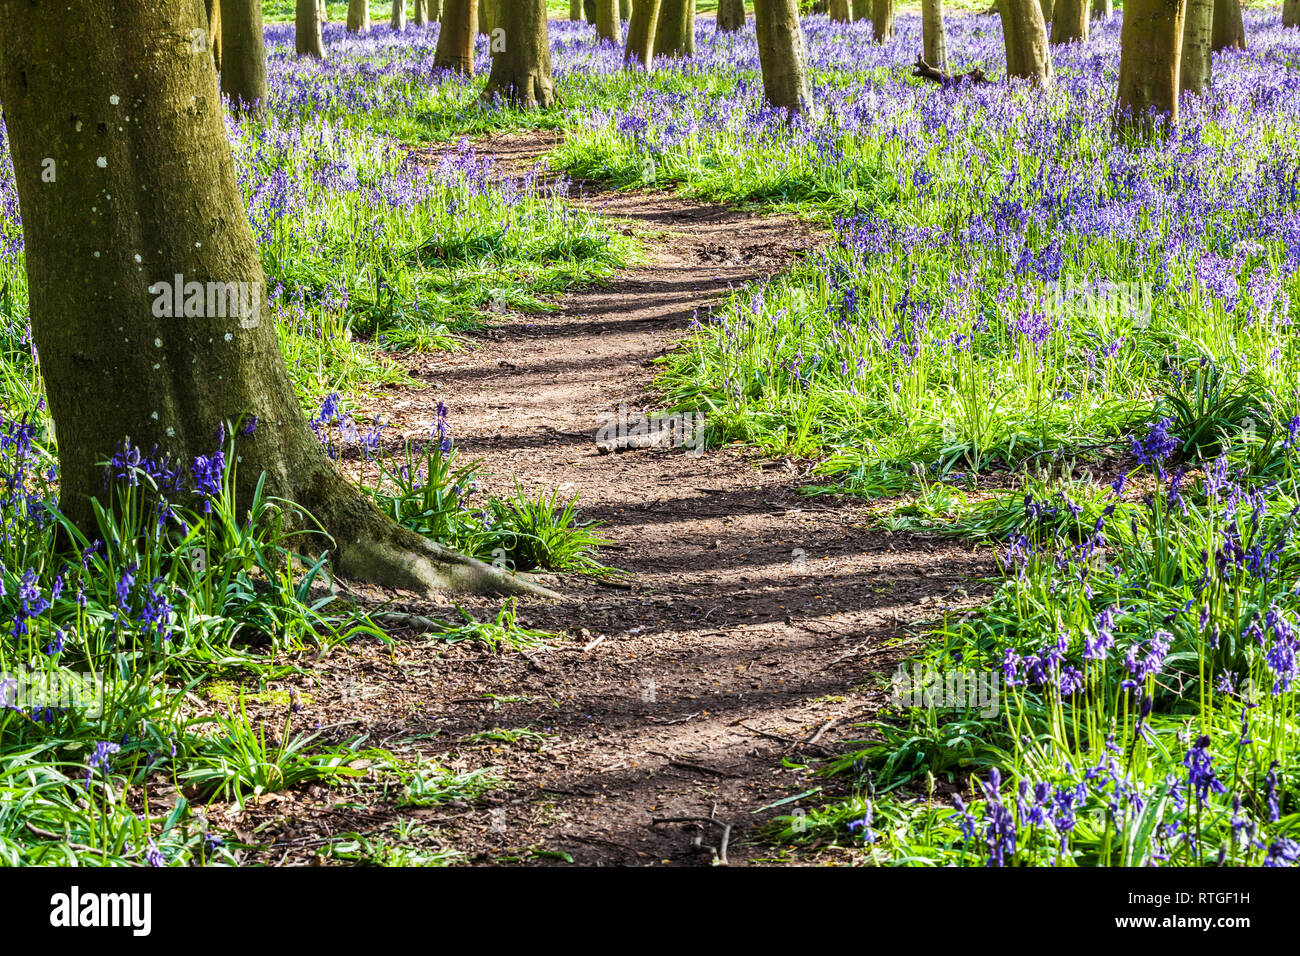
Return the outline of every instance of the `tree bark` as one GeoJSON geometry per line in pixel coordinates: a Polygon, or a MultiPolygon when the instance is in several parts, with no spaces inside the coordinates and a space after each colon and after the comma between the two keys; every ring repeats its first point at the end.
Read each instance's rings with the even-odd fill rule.
{"type": "Polygon", "coordinates": [[[501,97],[513,104],[531,108],[548,108],[554,103],[554,96],[549,49],[547,1],[543,0],[515,0],[508,9],[508,17],[504,27],[504,48],[494,52],[489,79],[482,95],[486,99],[501,97]]]}
{"type": "Polygon", "coordinates": [[[1029,79],[1038,85],[1048,85],[1051,80],[1051,60],[1045,22],[1037,0],[997,0],[1003,28],[1007,60],[1007,77],[1029,79]]]}
{"type": "Polygon", "coordinates": [[[1215,0],[1212,33],[1212,52],[1218,52],[1225,49],[1246,49],[1246,37],[1242,10],[1239,0],[1215,0]]]}
{"type": "Polygon", "coordinates": [[[894,0],[873,0],[872,10],[873,40],[877,43],[883,43],[892,38],[894,29],[894,19],[895,15],[894,0]]]}
{"type": "Polygon", "coordinates": [[[1180,64],[1184,19],[1184,0],[1125,0],[1121,36],[1121,52],[1117,100],[1114,122],[1118,131],[1146,132],[1157,126],[1177,125],[1180,64]]]}
{"type": "Polygon", "coordinates": [[[686,57],[693,56],[695,52],[695,19],[696,7],[695,0],[663,0],[655,35],[654,48],[656,55],[675,57],[686,57]]]}
{"type": "Polygon", "coordinates": [[[434,66],[472,76],[474,72],[474,42],[476,34],[477,0],[444,0],[440,32],[435,52],[434,66]]]}
{"type": "Polygon", "coordinates": [[[1045,23],[1050,23],[1053,19],[1055,11],[1055,0],[1039,0],[1042,15],[1045,23]]]}
{"type": "MultiPolygon", "coordinates": [[[[75,18],[54,4],[11,3],[0,8],[0,85],[23,223],[33,333],[58,438],[60,503],[68,517],[94,536],[92,498],[110,505],[101,463],[122,439],[171,457],[183,468],[216,448],[218,426],[257,416],[257,430],[238,440],[237,507],[242,508],[264,475],[264,493],[305,507],[335,540],[316,534],[298,540],[318,550],[331,549],[339,573],[421,592],[533,589],[495,569],[448,551],[389,521],[331,465],[304,419],[269,316],[201,307],[181,317],[158,317],[158,289],[175,281],[241,283],[261,302],[267,288],[239,189],[211,58],[192,49],[190,37],[207,23],[199,0],[84,0],[75,18]],[[57,158],[58,183],[42,182],[43,158],[57,158]]],[[[305,526],[288,506],[283,513],[291,528],[305,526]]]]}
{"type": "Polygon", "coordinates": [[[390,20],[390,25],[393,31],[401,31],[405,29],[406,23],[405,0],[392,0],[390,20]]]}
{"type": "Polygon", "coordinates": [[[208,41],[213,57],[215,67],[219,75],[222,67],[221,50],[221,5],[219,0],[205,0],[205,7],[207,15],[208,29],[208,41]]]}
{"type": "Polygon", "coordinates": [[[1089,0],[1055,0],[1050,38],[1052,44],[1063,44],[1073,42],[1087,42],[1089,33],[1089,0]]]}
{"type": "Polygon", "coordinates": [[[1092,0],[1091,5],[1091,15],[1093,19],[1109,19],[1113,14],[1112,0],[1092,0]]]}
{"type": "Polygon", "coordinates": [[[583,18],[583,7],[582,0],[570,0],[569,9],[569,20],[574,21],[581,21],[583,18]]]}
{"type": "Polygon", "coordinates": [[[619,0],[618,4],[619,16],[621,22],[625,22],[630,19],[632,11],[632,0],[619,0]]]}
{"type": "Polygon", "coordinates": [[[320,18],[320,7],[316,0],[296,0],[295,9],[295,48],[298,56],[309,56],[320,59],[324,59],[323,30],[320,18]]]}
{"type": "Polygon", "coordinates": [[[588,23],[595,24],[597,15],[597,0],[583,0],[584,15],[588,23]]]}
{"type": "Polygon", "coordinates": [[[1285,27],[1296,27],[1300,26],[1300,0],[1284,0],[1282,15],[1282,25],[1285,27]]]}
{"type": "Polygon", "coordinates": [[[766,99],[771,106],[803,114],[809,101],[805,45],[798,13],[798,0],[755,0],[755,20],[759,53],[766,99]]]}
{"type": "Polygon", "coordinates": [[[478,0],[477,31],[480,35],[490,35],[492,30],[499,26],[499,20],[497,8],[498,0],[478,0]]]}
{"type": "Polygon", "coordinates": [[[871,18],[871,8],[872,0],[851,0],[851,13],[853,21],[857,21],[866,20],[871,18]]]}
{"type": "Polygon", "coordinates": [[[745,0],[719,0],[717,15],[717,30],[725,32],[731,32],[743,29],[746,22],[746,15],[745,0]]]}
{"type": "Polygon", "coordinates": [[[261,5],[260,0],[225,0],[221,16],[222,32],[222,58],[221,91],[230,100],[237,111],[253,114],[262,112],[267,93],[267,73],[261,5]]]}
{"type": "Polygon", "coordinates": [[[942,0],[922,0],[923,51],[925,60],[929,65],[946,74],[948,70],[946,51],[946,40],[942,0]]]}
{"type": "Polygon", "coordinates": [[[851,22],[852,17],[849,0],[830,0],[828,7],[828,14],[830,20],[838,22],[851,22]]]}
{"type": "Polygon", "coordinates": [[[625,62],[628,66],[639,65],[648,70],[654,57],[654,37],[660,11],[662,0],[637,0],[634,6],[628,28],[624,53],[625,62]]]}
{"type": "Polygon", "coordinates": [[[605,39],[615,43],[619,38],[620,26],[617,0],[597,0],[597,19],[596,26],[598,38],[605,39]]]}
{"type": "Polygon", "coordinates": [[[368,6],[368,0],[349,0],[346,24],[346,28],[349,32],[366,34],[370,31],[371,24],[368,6]]]}
{"type": "Polygon", "coordinates": [[[1182,35],[1179,81],[1180,92],[1202,93],[1209,86],[1212,76],[1212,64],[1211,47],[1214,6],[1213,0],[1186,0],[1186,4],[1182,35]]]}

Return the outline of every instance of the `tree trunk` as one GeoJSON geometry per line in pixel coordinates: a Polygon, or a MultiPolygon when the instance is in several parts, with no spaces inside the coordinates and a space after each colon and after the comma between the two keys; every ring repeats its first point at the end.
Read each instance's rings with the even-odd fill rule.
{"type": "Polygon", "coordinates": [[[547,108],[554,103],[554,89],[552,80],[547,21],[548,15],[546,0],[513,0],[508,9],[509,14],[505,24],[503,49],[494,51],[490,76],[482,95],[486,100],[499,96],[516,105],[532,108],[547,108]]]}
{"type": "Polygon", "coordinates": [[[636,64],[648,69],[652,61],[654,53],[654,37],[660,11],[662,0],[637,0],[634,6],[628,28],[624,53],[625,63],[630,66],[636,64]]]}
{"type": "Polygon", "coordinates": [[[1055,11],[1054,4],[1056,0],[1039,0],[1040,7],[1045,24],[1052,22],[1055,11]]]}
{"type": "Polygon", "coordinates": [[[1295,27],[1300,26],[1300,0],[1284,0],[1282,14],[1282,25],[1285,27],[1295,27]]]}
{"type": "Polygon", "coordinates": [[[324,59],[323,30],[320,18],[320,7],[316,0],[296,0],[295,9],[295,48],[298,56],[309,56],[324,59]]]}
{"type": "Polygon", "coordinates": [[[583,7],[582,0],[570,0],[569,9],[569,20],[574,21],[581,21],[583,18],[583,7]]]}
{"type": "Polygon", "coordinates": [[[1091,15],[1093,19],[1109,19],[1113,14],[1112,0],[1092,0],[1091,5],[1091,15]]]}
{"type": "Polygon", "coordinates": [[[923,51],[926,62],[943,73],[948,73],[943,5],[942,0],[922,0],[923,51]]]}
{"type": "Polygon", "coordinates": [[[1051,60],[1045,22],[1037,0],[997,0],[1003,28],[1007,60],[1007,77],[1031,79],[1037,85],[1045,85],[1051,82],[1051,60]]]}
{"type": "Polygon", "coordinates": [[[596,26],[598,38],[605,39],[615,43],[619,40],[620,26],[617,0],[597,0],[597,21],[596,26]]]}
{"type": "Polygon", "coordinates": [[[872,12],[873,40],[877,43],[883,43],[892,38],[894,29],[894,0],[873,0],[872,12]]]}
{"type": "Polygon", "coordinates": [[[434,66],[473,76],[474,71],[474,42],[476,34],[477,0],[444,0],[440,32],[435,52],[434,66]]]}
{"type": "Polygon", "coordinates": [[[1115,122],[1118,131],[1148,131],[1154,125],[1177,125],[1180,65],[1185,0],[1125,0],[1121,36],[1121,52],[1115,122]]]}
{"type": "Polygon", "coordinates": [[[222,67],[221,52],[221,6],[219,0],[205,0],[205,9],[207,14],[208,30],[208,44],[211,50],[215,67],[219,75],[222,67]]]}
{"type": "Polygon", "coordinates": [[[619,0],[618,5],[620,22],[625,22],[630,19],[632,10],[632,4],[631,0],[619,0]]]}
{"type": "Polygon", "coordinates": [[[595,24],[597,15],[597,0],[583,0],[584,15],[588,23],[595,24]]]}
{"type": "Polygon", "coordinates": [[[766,98],[771,106],[797,113],[805,112],[808,102],[807,67],[804,40],[799,18],[798,0],[755,0],[755,20],[760,61],[766,98]]]}
{"type": "Polygon", "coordinates": [[[346,28],[349,32],[365,34],[369,32],[371,24],[368,6],[368,0],[349,0],[346,24],[346,28]]]}
{"type": "Polygon", "coordinates": [[[1246,50],[1246,38],[1242,10],[1239,0],[1215,0],[1212,33],[1212,51],[1217,52],[1230,48],[1246,50]]]}
{"type": "Polygon", "coordinates": [[[717,29],[726,33],[743,29],[746,22],[746,15],[745,0],[719,0],[717,15],[717,29]]]}
{"type": "MultiPolygon", "coordinates": [[[[240,284],[254,304],[265,300],[265,278],[245,214],[210,57],[193,55],[189,39],[204,23],[203,5],[195,0],[84,0],[74,18],[53,4],[6,4],[0,17],[0,84],[23,224],[33,332],[58,439],[60,502],[67,515],[93,537],[92,498],[109,504],[101,463],[123,439],[171,457],[182,468],[216,448],[218,426],[257,416],[257,430],[238,440],[237,500],[241,509],[262,475],[266,494],[304,506],[335,540],[314,534],[299,541],[316,549],[330,548],[342,574],[422,592],[531,588],[495,569],[454,554],[389,521],[331,465],[305,421],[281,354],[275,323],[255,310],[200,307],[182,317],[159,317],[158,300],[174,281],[240,284]],[[42,182],[43,158],[53,155],[59,162],[57,187],[42,182]]],[[[289,528],[305,526],[286,505],[289,528]]]]}
{"type": "Polygon", "coordinates": [[[663,0],[654,41],[654,50],[657,55],[676,57],[686,57],[693,56],[695,52],[695,0],[663,0]]]}
{"type": "Polygon", "coordinates": [[[221,92],[230,99],[237,112],[261,113],[267,94],[267,73],[261,5],[260,0],[225,0],[221,14],[222,32],[222,55],[221,92]]]}
{"type": "Polygon", "coordinates": [[[412,10],[411,23],[415,25],[425,25],[428,21],[428,17],[427,0],[412,0],[412,10]]]}
{"type": "Polygon", "coordinates": [[[828,7],[828,11],[829,19],[836,22],[851,22],[851,12],[849,0],[830,0],[828,7]]]}
{"type": "Polygon", "coordinates": [[[405,0],[392,0],[390,23],[392,30],[396,31],[400,31],[404,30],[406,25],[405,0]]]}
{"type": "Polygon", "coordinates": [[[1179,81],[1180,92],[1202,93],[1209,85],[1212,75],[1212,65],[1211,46],[1214,4],[1213,0],[1186,0],[1186,6],[1182,34],[1179,81]]]}
{"type": "Polygon", "coordinates": [[[1055,0],[1050,38],[1051,44],[1061,44],[1073,42],[1087,42],[1089,33],[1089,0],[1055,0]]]}
{"type": "Polygon", "coordinates": [[[866,20],[871,18],[871,8],[872,0],[851,0],[851,12],[853,21],[857,21],[866,20]]]}
{"type": "Polygon", "coordinates": [[[479,0],[477,30],[478,34],[488,35],[499,26],[498,6],[499,0],[479,0]]]}

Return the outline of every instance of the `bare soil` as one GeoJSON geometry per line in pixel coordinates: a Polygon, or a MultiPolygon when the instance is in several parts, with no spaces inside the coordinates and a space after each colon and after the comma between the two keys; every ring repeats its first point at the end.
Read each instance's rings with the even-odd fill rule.
{"type": "MultiPolygon", "coordinates": [[[[798,219],[694,202],[666,192],[613,192],[578,183],[576,200],[628,225],[645,241],[649,260],[606,286],[566,294],[555,313],[511,316],[469,352],[407,356],[412,374],[429,387],[387,390],[367,411],[414,439],[427,439],[437,400],[446,402],[461,454],[482,460],[489,492],[565,488],[579,495],[582,517],[599,520],[613,544],[602,556],[628,573],[620,587],[582,575],[546,575],[566,601],[521,603],[520,622],[564,637],[534,651],[504,653],[397,632],[393,649],[361,641],[318,662],[298,685],[307,703],[298,720],[349,735],[361,732],[401,755],[430,757],[459,771],[487,767],[509,784],[471,802],[415,810],[321,786],[263,801],[234,821],[266,845],[269,862],[305,862],[339,832],[387,833],[402,816],[427,824],[425,841],[466,852],[471,862],[556,863],[561,853],[588,865],[710,865],[721,842],[722,825],[657,819],[701,816],[729,825],[729,864],[829,858],[787,853],[760,840],[757,826],[802,804],[771,805],[833,782],[808,776],[808,766],[862,737],[861,723],[885,705],[889,675],[913,626],[977,602],[993,566],[988,554],[951,540],[869,529],[861,501],[800,497],[812,464],[726,448],[695,455],[678,448],[600,454],[593,435],[617,406],[660,409],[655,360],[676,346],[695,315],[704,320],[732,287],[782,271],[825,239],[816,228],[798,219]],[[511,742],[469,737],[501,728],[543,734],[511,742]]],[[[530,135],[497,137],[477,144],[512,170],[530,166],[554,141],[530,135]]],[[[447,619],[449,607],[371,592],[405,610],[447,619]]],[[[478,616],[495,614],[499,601],[463,605],[478,616]]]]}

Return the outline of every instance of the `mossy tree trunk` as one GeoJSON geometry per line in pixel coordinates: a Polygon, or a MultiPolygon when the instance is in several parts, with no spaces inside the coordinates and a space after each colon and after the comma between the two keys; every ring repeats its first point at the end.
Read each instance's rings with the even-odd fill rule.
{"type": "Polygon", "coordinates": [[[513,0],[504,11],[502,47],[494,50],[490,75],[483,93],[485,99],[500,97],[516,105],[534,108],[548,108],[554,103],[554,94],[549,47],[547,0],[513,0]]]}
{"type": "Polygon", "coordinates": [[[596,28],[598,37],[613,42],[619,40],[620,26],[617,0],[597,0],[597,17],[596,28]]]}
{"type": "Polygon", "coordinates": [[[872,9],[872,18],[873,40],[877,43],[883,43],[893,37],[895,13],[894,0],[873,0],[872,9]]]}
{"type": "Polygon", "coordinates": [[[807,67],[805,45],[799,18],[798,0],[755,0],[755,24],[766,99],[771,106],[800,114],[807,109],[808,99],[807,67]]]}
{"type": "MultiPolygon", "coordinates": [[[[317,534],[298,539],[305,548],[330,549],[340,574],[423,592],[531,589],[520,580],[448,551],[391,522],[332,466],[305,421],[269,315],[200,307],[201,316],[157,318],[153,287],[181,275],[186,282],[244,283],[260,301],[267,286],[238,185],[212,60],[192,48],[193,31],[206,25],[200,0],[85,0],[73,18],[58,4],[12,3],[0,7],[0,83],[23,223],[33,333],[58,440],[60,501],[67,515],[93,537],[93,498],[108,504],[101,463],[123,439],[172,458],[183,467],[215,450],[219,425],[257,417],[256,431],[238,440],[237,507],[242,508],[263,475],[265,493],[306,507],[334,541],[317,534]],[[57,182],[42,182],[44,158],[57,161],[57,182]]],[[[307,527],[287,508],[289,527],[307,527]]]]}
{"type": "Polygon", "coordinates": [[[349,32],[365,34],[370,31],[371,23],[368,4],[368,0],[349,0],[346,23],[346,28],[349,32]]]}
{"type": "Polygon", "coordinates": [[[946,52],[946,40],[943,7],[942,0],[922,0],[923,54],[927,63],[944,73],[948,72],[946,52]]]}
{"type": "Polygon", "coordinates": [[[434,66],[470,75],[474,74],[474,43],[476,34],[477,0],[444,0],[440,32],[435,52],[434,66]]]}
{"type": "Polygon", "coordinates": [[[1180,78],[1180,63],[1184,22],[1184,0],[1125,0],[1121,36],[1121,52],[1115,120],[1117,131],[1146,132],[1157,126],[1177,125],[1180,78]]]}
{"type": "Polygon", "coordinates": [[[1211,50],[1214,0],[1186,0],[1179,71],[1179,84],[1180,92],[1202,93],[1209,86],[1212,76],[1212,61],[1211,50]]]}
{"type": "Polygon", "coordinates": [[[726,33],[743,29],[746,22],[746,13],[745,0],[719,0],[717,15],[717,29],[726,33]]]}
{"type": "Polygon", "coordinates": [[[297,55],[323,59],[325,55],[323,40],[323,29],[320,17],[320,7],[316,0],[295,0],[295,48],[297,55]]]}
{"type": "Polygon", "coordinates": [[[1039,85],[1047,85],[1051,80],[1051,58],[1045,22],[1037,0],[997,0],[1003,28],[1007,60],[1007,77],[1028,79],[1039,85]]]}
{"type": "Polygon", "coordinates": [[[1073,42],[1086,42],[1089,34],[1089,0],[1055,0],[1050,37],[1051,44],[1063,44],[1073,42]]]}
{"type": "Polygon", "coordinates": [[[625,63],[629,66],[638,65],[648,69],[654,57],[654,37],[662,2],[662,0],[637,0],[634,6],[628,28],[624,51],[625,63]]]}
{"type": "Polygon", "coordinates": [[[236,110],[251,113],[259,113],[263,108],[267,93],[267,73],[261,5],[260,0],[224,0],[220,19],[222,30],[221,55],[221,91],[231,102],[236,110]]]}
{"type": "Polygon", "coordinates": [[[1246,49],[1246,37],[1242,9],[1239,0],[1215,0],[1212,37],[1212,51],[1216,52],[1227,49],[1246,49]]]}
{"type": "Polygon", "coordinates": [[[654,48],[657,55],[677,57],[686,57],[693,56],[695,52],[695,19],[696,7],[695,0],[663,0],[655,35],[654,48]]]}

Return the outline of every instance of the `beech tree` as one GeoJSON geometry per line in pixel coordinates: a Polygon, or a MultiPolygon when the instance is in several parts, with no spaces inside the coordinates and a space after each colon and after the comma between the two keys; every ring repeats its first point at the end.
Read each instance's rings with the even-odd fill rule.
{"type": "Polygon", "coordinates": [[[221,68],[221,6],[219,0],[205,0],[205,10],[207,15],[208,31],[208,43],[212,53],[216,69],[220,74],[221,68]]]}
{"type": "Polygon", "coordinates": [[[1050,40],[1051,44],[1059,44],[1087,41],[1089,33],[1089,0],[1055,0],[1052,14],[1050,40]]]}
{"type": "Polygon", "coordinates": [[[745,0],[719,0],[717,15],[717,28],[721,31],[736,31],[742,29],[746,22],[746,13],[745,0]]]}
{"type": "MultiPolygon", "coordinates": [[[[256,428],[238,440],[237,500],[246,503],[260,479],[267,495],[302,505],[328,534],[302,539],[331,552],[339,573],[425,593],[469,590],[536,591],[535,585],[431,543],[387,519],[332,465],[305,420],[283,359],[273,321],[258,314],[201,307],[183,317],[156,317],[154,287],[179,275],[187,283],[235,283],[264,298],[266,283],[238,185],[211,55],[194,50],[190,37],[207,23],[200,0],[87,0],[73,18],[58,4],[6,3],[0,8],[0,86],[23,224],[32,328],[58,442],[60,506],[72,521],[94,536],[93,499],[109,504],[102,463],[123,439],[186,465],[215,451],[219,426],[256,418],[256,428]],[[44,182],[41,174],[47,157],[57,162],[57,182],[44,182]]],[[[284,518],[294,527],[297,509],[284,506],[284,518]]]]}
{"type": "Polygon", "coordinates": [[[1113,13],[1112,0],[1092,0],[1091,7],[1091,15],[1093,19],[1108,19],[1113,13]]]}
{"type": "Polygon", "coordinates": [[[686,57],[693,56],[695,52],[695,29],[696,7],[695,0],[663,0],[654,41],[654,50],[657,55],[677,57],[686,57]]]}
{"type": "Polygon", "coordinates": [[[766,99],[770,105],[796,113],[805,112],[809,101],[805,44],[799,19],[798,0],[755,0],[755,20],[759,53],[766,99]]]}
{"type": "Polygon", "coordinates": [[[392,0],[390,19],[390,26],[395,31],[399,31],[404,30],[406,25],[405,0],[392,0]]]}
{"type": "Polygon", "coordinates": [[[661,7],[662,0],[638,0],[634,6],[629,23],[624,51],[625,63],[630,66],[637,65],[648,69],[652,63],[654,52],[654,35],[661,7]]]}
{"type": "Polygon", "coordinates": [[[1121,131],[1146,132],[1157,126],[1172,126],[1178,122],[1179,77],[1184,20],[1185,0],[1125,0],[1121,36],[1121,52],[1115,120],[1116,128],[1121,131]]]}
{"type": "Polygon", "coordinates": [[[620,28],[618,0],[597,0],[597,18],[596,25],[598,38],[615,41],[619,38],[620,28]]]}
{"type": "Polygon", "coordinates": [[[260,0],[225,0],[220,18],[222,35],[221,46],[221,89],[237,111],[256,113],[261,111],[267,92],[267,74],[262,15],[260,0]]]}
{"type": "Polygon", "coordinates": [[[1200,93],[1208,87],[1212,76],[1212,39],[1214,0],[1187,0],[1182,32],[1179,81],[1180,92],[1200,93]]]}
{"type": "Polygon", "coordinates": [[[1300,0],[1285,0],[1282,11],[1282,25],[1285,27],[1296,27],[1300,26],[1300,0]]]}
{"type": "Polygon", "coordinates": [[[852,19],[856,21],[871,19],[871,8],[872,0],[851,0],[851,7],[852,19]]]}
{"type": "Polygon", "coordinates": [[[922,0],[923,54],[925,61],[931,66],[943,73],[948,73],[946,50],[946,41],[942,0],[922,0]]]}
{"type": "Polygon", "coordinates": [[[346,24],[346,28],[349,32],[360,33],[366,33],[370,31],[371,23],[368,4],[368,0],[349,0],[346,24]]]}
{"type": "Polygon", "coordinates": [[[474,42],[476,34],[477,10],[477,0],[444,0],[440,31],[435,51],[434,66],[470,75],[474,74],[474,42]]]}
{"type": "Polygon", "coordinates": [[[876,43],[882,43],[893,37],[895,11],[894,6],[894,0],[873,0],[872,11],[873,38],[876,43]]]}
{"type": "Polygon", "coordinates": [[[1051,82],[1051,60],[1045,21],[1038,0],[997,0],[1002,23],[1006,52],[1008,77],[1029,79],[1040,86],[1051,82]]]}
{"type": "Polygon", "coordinates": [[[320,6],[316,0],[296,0],[295,9],[295,51],[300,56],[310,56],[323,59],[325,54],[323,40],[323,27],[320,14],[320,6]]]}
{"type": "Polygon", "coordinates": [[[1239,0],[1215,0],[1214,7],[1212,38],[1212,51],[1217,52],[1231,48],[1246,49],[1246,38],[1243,15],[1239,0]]]}
{"type": "Polygon", "coordinates": [[[829,0],[828,11],[829,18],[833,21],[842,22],[850,22],[852,17],[849,0],[829,0]]]}
{"type": "Polygon", "coordinates": [[[500,97],[514,104],[528,107],[547,108],[554,103],[554,94],[549,47],[547,0],[513,0],[503,12],[504,20],[501,24],[503,43],[501,49],[494,49],[491,70],[483,95],[486,99],[500,97]]]}

